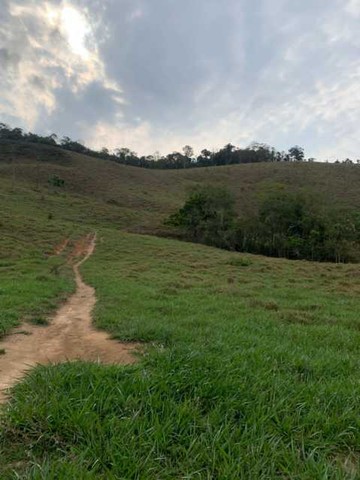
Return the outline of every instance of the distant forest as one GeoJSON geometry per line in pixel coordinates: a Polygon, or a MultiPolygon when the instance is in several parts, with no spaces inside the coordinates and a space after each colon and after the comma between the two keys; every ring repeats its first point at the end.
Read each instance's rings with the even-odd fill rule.
{"type": "MultiPolygon", "coordinates": [[[[253,143],[246,148],[239,148],[231,144],[227,144],[221,149],[213,151],[204,148],[197,157],[192,147],[188,145],[184,146],[181,152],[175,151],[164,156],[157,153],[151,155],[139,156],[128,148],[122,147],[110,152],[108,148],[103,148],[99,151],[90,149],[79,142],[65,136],[60,139],[54,134],[47,136],[43,136],[29,132],[25,132],[20,128],[12,128],[0,122],[0,141],[22,142],[49,145],[65,150],[88,155],[122,164],[151,169],[175,169],[192,168],[250,163],[269,162],[314,162],[315,158],[306,158],[303,148],[297,145],[290,148],[287,152],[278,150],[264,143],[253,143]]],[[[355,162],[348,158],[341,162],[338,160],[334,163],[360,164],[360,159],[355,162]]]]}

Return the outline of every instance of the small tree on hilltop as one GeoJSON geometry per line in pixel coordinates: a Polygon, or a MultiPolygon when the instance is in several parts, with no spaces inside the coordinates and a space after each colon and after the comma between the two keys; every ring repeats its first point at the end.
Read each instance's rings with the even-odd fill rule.
{"type": "Polygon", "coordinates": [[[192,147],[188,145],[187,145],[183,147],[183,152],[186,157],[191,158],[194,156],[194,151],[192,147]]]}
{"type": "Polygon", "coordinates": [[[303,148],[297,145],[295,146],[290,148],[288,152],[291,160],[300,162],[304,161],[305,156],[303,148]]]}

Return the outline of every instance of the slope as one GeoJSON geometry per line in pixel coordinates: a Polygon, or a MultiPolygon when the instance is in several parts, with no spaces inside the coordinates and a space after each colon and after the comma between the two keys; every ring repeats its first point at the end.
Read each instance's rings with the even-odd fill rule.
{"type": "Polygon", "coordinates": [[[138,227],[145,227],[150,230],[160,225],[163,218],[181,205],[189,189],[198,184],[211,184],[227,186],[235,194],[239,213],[250,214],[256,210],[261,193],[275,185],[285,185],[294,191],[304,190],[322,200],[340,207],[360,208],[360,168],[356,165],[309,163],[266,163],[179,170],[150,170],[122,165],[69,152],[53,147],[26,145],[0,145],[0,178],[9,178],[15,185],[25,182],[37,189],[47,186],[49,177],[55,174],[65,180],[64,192],[77,194],[119,207],[129,209],[144,217],[138,224],[138,227]]]}

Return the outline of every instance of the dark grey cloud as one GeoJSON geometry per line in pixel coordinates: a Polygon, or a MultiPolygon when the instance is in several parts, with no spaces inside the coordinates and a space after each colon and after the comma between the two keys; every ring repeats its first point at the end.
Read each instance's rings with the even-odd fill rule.
{"type": "Polygon", "coordinates": [[[131,112],[157,124],[168,121],[180,126],[185,115],[191,122],[191,108],[196,100],[196,92],[201,90],[205,83],[218,83],[221,78],[235,75],[239,67],[239,62],[231,55],[223,54],[236,48],[233,42],[233,32],[237,25],[238,20],[229,7],[219,8],[218,3],[213,1],[201,2],[183,2],[181,8],[173,1],[155,1],[154,3],[134,2],[127,4],[127,11],[122,9],[123,5],[115,1],[109,9],[109,17],[123,19],[119,23],[113,24],[111,30],[112,42],[107,44],[104,49],[104,56],[111,75],[121,79],[124,90],[126,90],[131,112]]]}
{"type": "Polygon", "coordinates": [[[220,146],[228,142],[245,145],[253,140],[264,141],[283,149],[297,143],[304,145],[309,154],[322,157],[356,156],[360,121],[359,76],[360,41],[357,32],[360,19],[360,0],[304,0],[300,3],[289,0],[113,0],[78,0],[39,2],[32,0],[6,0],[0,14],[0,66],[6,74],[0,81],[3,93],[0,97],[0,114],[41,130],[53,130],[83,139],[96,146],[126,144],[139,152],[177,149],[186,143],[192,143],[196,148],[220,146]],[[31,102],[27,101],[29,85],[40,95],[31,102]],[[84,37],[74,34],[76,20],[84,37]],[[17,80],[20,71],[27,82],[17,80]]]}
{"type": "Polygon", "coordinates": [[[20,54],[16,53],[12,53],[9,49],[5,48],[1,48],[0,51],[0,67],[1,67],[3,71],[7,71],[11,69],[12,68],[16,68],[19,63],[21,59],[20,54]]]}
{"type": "Polygon", "coordinates": [[[118,105],[113,100],[113,91],[105,87],[99,82],[93,82],[76,95],[67,88],[55,91],[58,106],[56,112],[56,116],[52,114],[47,115],[46,119],[40,118],[36,127],[40,130],[45,121],[51,124],[53,132],[61,132],[61,134],[80,139],[84,138],[84,128],[90,130],[100,121],[113,121],[116,117],[118,105]]]}

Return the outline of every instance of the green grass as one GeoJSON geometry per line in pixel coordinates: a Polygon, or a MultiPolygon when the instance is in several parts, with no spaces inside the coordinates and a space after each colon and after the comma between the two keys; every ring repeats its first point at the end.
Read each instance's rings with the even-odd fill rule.
{"type": "Polygon", "coordinates": [[[115,228],[122,228],[126,225],[131,225],[138,221],[139,215],[125,208],[114,207],[88,198],[46,188],[32,189],[24,182],[18,182],[14,191],[11,183],[2,178],[0,193],[1,208],[0,225],[0,337],[24,320],[35,321],[39,318],[46,318],[48,314],[54,311],[59,304],[65,300],[74,289],[73,274],[66,260],[75,239],[104,225],[110,224],[115,228]],[[54,255],[55,248],[66,238],[70,239],[69,245],[61,255],[54,255]]]}
{"type": "Polygon", "coordinates": [[[47,318],[41,317],[37,316],[39,317],[35,317],[31,318],[31,323],[38,326],[48,326],[49,324],[49,320],[47,318]]]}
{"type": "Polygon", "coordinates": [[[47,214],[50,209],[59,212],[58,199],[46,198],[41,194],[23,189],[18,189],[15,193],[11,192],[10,186],[4,182],[0,195],[2,209],[0,221],[0,337],[24,320],[32,321],[42,317],[53,311],[74,289],[73,275],[70,268],[66,263],[66,252],[61,256],[54,256],[53,252],[57,244],[72,231],[77,235],[82,231],[81,227],[72,229],[70,223],[59,218],[55,221],[49,220],[47,214]]]}
{"type": "Polygon", "coordinates": [[[98,302],[95,311],[95,323],[119,339],[147,342],[140,362],[130,367],[107,367],[76,362],[53,367],[38,367],[15,389],[13,399],[4,411],[0,441],[0,478],[53,479],[231,479],[240,478],[343,479],[358,478],[360,430],[359,403],[360,321],[358,317],[360,284],[357,266],[295,262],[231,253],[193,244],[122,233],[108,227],[98,230],[98,243],[95,255],[81,268],[86,281],[95,286],[98,302]]]}
{"type": "MultiPolygon", "coordinates": [[[[67,259],[75,239],[96,229],[98,236],[96,252],[81,268],[85,280],[96,288],[95,324],[119,340],[144,342],[138,364],[129,367],[97,365],[77,362],[36,368],[14,389],[12,399],[2,410],[0,425],[0,479],[10,479],[145,479],[354,479],[359,478],[360,432],[359,400],[360,394],[360,278],[357,265],[314,264],[230,253],[199,245],[124,233],[123,229],[155,231],[166,216],[183,202],[187,189],[199,182],[226,185],[235,192],[239,207],[253,212],[259,193],[275,182],[332,195],[333,201],[359,207],[359,169],[332,165],[251,165],[172,172],[149,171],[116,165],[76,155],[54,158],[46,151],[38,163],[29,155],[18,161],[14,184],[11,164],[0,163],[0,337],[25,320],[41,324],[74,289],[74,280],[67,259]],[[65,189],[49,189],[47,181],[50,174],[57,174],[65,179],[65,189]],[[60,256],[51,255],[65,237],[71,240],[60,256]]],[[[7,355],[0,345],[0,355],[7,355]]]]}
{"type": "Polygon", "coordinates": [[[62,224],[55,230],[46,220],[39,219],[24,212],[20,214],[20,204],[18,210],[14,207],[18,198],[10,201],[2,195],[2,216],[0,230],[0,337],[23,320],[30,320],[53,311],[59,303],[65,299],[74,288],[74,284],[69,267],[64,263],[64,259],[51,256],[50,253],[60,239],[62,224]]]}

